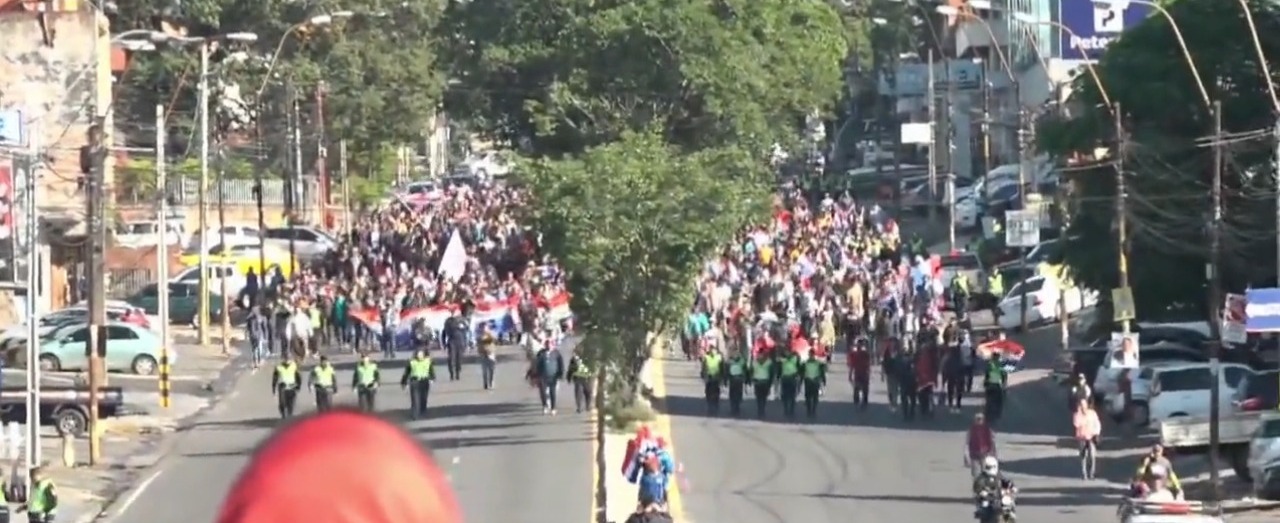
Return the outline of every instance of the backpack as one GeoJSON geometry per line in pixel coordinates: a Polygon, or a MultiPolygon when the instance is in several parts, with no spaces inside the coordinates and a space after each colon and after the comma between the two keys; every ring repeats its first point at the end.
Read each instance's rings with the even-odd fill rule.
{"type": "Polygon", "coordinates": [[[538,359],[538,367],[540,375],[548,378],[557,376],[560,370],[559,365],[559,360],[552,355],[550,349],[539,354],[538,359]]]}

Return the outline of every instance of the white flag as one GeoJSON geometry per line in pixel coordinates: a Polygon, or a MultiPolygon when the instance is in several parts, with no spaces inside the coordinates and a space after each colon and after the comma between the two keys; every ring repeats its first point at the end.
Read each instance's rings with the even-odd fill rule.
{"type": "Polygon", "coordinates": [[[438,274],[452,280],[457,280],[461,278],[465,271],[466,267],[467,255],[463,243],[456,228],[452,233],[449,241],[443,254],[438,270],[438,274]]]}

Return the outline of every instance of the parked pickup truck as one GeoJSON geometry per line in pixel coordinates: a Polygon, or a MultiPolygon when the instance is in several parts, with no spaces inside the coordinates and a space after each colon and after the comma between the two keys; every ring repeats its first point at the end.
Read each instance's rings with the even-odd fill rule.
{"type": "MultiPolygon", "coordinates": [[[[82,385],[42,385],[39,396],[41,423],[47,425],[53,425],[60,434],[80,437],[87,434],[89,423],[89,403],[90,393],[87,387],[82,385]]],[[[25,385],[0,387],[0,421],[24,423],[26,419],[25,406],[27,391],[25,385]]],[[[120,414],[124,403],[123,390],[119,387],[101,387],[98,404],[100,418],[114,417],[120,414]]]]}
{"type": "MultiPolygon", "coordinates": [[[[1220,455],[1228,460],[1238,477],[1246,481],[1251,481],[1248,464],[1251,441],[1262,421],[1263,413],[1254,411],[1224,412],[1219,415],[1219,435],[1220,455]]],[[[1200,418],[1178,417],[1160,423],[1160,439],[1162,446],[1179,455],[1194,455],[1207,453],[1210,445],[1210,422],[1208,418],[1200,418]]]]}

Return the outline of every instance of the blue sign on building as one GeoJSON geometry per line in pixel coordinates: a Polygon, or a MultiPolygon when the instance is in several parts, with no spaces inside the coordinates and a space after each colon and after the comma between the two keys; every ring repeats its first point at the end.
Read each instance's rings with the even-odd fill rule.
{"type": "Polygon", "coordinates": [[[1061,31],[1061,42],[1062,58],[1073,60],[1079,59],[1094,60],[1100,58],[1111,42],[1118,38],[1123,31],[1140,23],[1154,11],[1150,6],[1119,0],[1109,4],[1103,3],[1096,3],[1092,0],[1060,0],[1060,22],[1071,31],[1061,31]]]}
{"type": "Polygon", "coordinates": [[[17,110],[0,110],[0,145],[9,146],[19,146],[23,144],[22,135],[22,113],[17,110]]]}

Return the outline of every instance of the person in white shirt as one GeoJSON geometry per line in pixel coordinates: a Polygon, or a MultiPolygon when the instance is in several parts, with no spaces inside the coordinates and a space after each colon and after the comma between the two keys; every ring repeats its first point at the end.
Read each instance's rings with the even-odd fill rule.
{"type": "Polygon", "coordinates": [[[298,359],[300,360],[306,356],[308,352],[308,342],[313,334],[314,329],[310,318],[306,311],[299,307],[294,307],[286,327],[286,337],[291,348],[298,359]]]}

